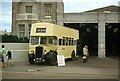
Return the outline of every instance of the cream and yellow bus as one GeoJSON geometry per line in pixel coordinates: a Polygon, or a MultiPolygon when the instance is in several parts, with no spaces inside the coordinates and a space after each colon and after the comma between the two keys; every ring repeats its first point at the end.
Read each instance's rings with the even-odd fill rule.
{"type": "Polygon", "coordinates": [[[76,51],[77,41],[79,38],[79,31],[74,29],[58,25],[50,23],[42,22],[38,22],[40,23],[36,23],[32,24],[31,32],[30,36],[29,49],[29,55],[28,53],[29,62],[30,64],[34,64],[35,62],[40,60],[50,64],[53,65],[57,63],[57,55],[64,55],[65,59],[70,58],[73,60],[75,60],[76,56],[76,51]]]}

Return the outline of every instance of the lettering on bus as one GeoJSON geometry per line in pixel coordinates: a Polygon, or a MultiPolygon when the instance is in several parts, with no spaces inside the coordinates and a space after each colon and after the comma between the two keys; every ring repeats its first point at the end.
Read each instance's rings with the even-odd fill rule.
{"type": "Polygon", "coordinates": [[[36,33],[46,33],[46,28],[36,28],[36,33]]]}

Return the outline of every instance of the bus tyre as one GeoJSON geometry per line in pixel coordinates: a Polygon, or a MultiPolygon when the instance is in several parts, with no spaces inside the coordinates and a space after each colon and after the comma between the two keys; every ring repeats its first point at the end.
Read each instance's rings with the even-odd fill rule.
{"type": "Polygon", "coordinates": [[[29,62],[30,64],[34,64],[35,63],[35,59],[33,57],[29,57],[29,62]]]}
{"type": "Polygon", "coordinates": [[[76,51],[72,51],[71,58],[72,62],[73,61],[76,59],[75,52],[76,51]]]}

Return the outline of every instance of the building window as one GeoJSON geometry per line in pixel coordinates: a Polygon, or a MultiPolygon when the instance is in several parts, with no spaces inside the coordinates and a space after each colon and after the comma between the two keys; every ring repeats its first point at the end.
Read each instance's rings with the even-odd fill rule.
{"type": "Polygon", "coordinates": [[[19,29],[19,36],[21,37],[25,37],[25,24],[20,24],[18,25],[19,29]]]}
{"type": "Polygon", "coordinates": [[[45,17],[51,17],[52,15],[52,4],[45,4],[45,17]]]}
{"type": "Polygon", "coordinates": [[[25,31],[25,24],[21,24],[17,26],[19,26],[19,31],[25,31]]]}
{"type": "Polygon", "coordinates": [[[32,6],[26,6],[26,13],[32,13],[32,6]]]}
{"type": "Polygon", "coordinates": [[[18,35],[22,38],[25,37],[25,32],[20,32],[19,34],[21,35],[18,35]]]}

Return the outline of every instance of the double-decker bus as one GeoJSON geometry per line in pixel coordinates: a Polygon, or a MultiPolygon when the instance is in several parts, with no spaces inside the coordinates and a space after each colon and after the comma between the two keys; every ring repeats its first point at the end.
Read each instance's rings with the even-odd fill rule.
{"type": "Polygon", "coordinates": [[[77,41],[79,38],[79,31],[74,29],[58,25],[50,23],[42,22],[38,22],[40,23],[33,23],[32,26],[30,36],[29,48],[29,52],[28,56],[29,62],[30,64],[34,64],[37,61],[44,61],[51,64],[51,65],[55,65],[53,64],[57,63],[57,55],[64,55],[65,59],[70,58],[73,60],[75,60],[76,56],[76,51],[77,41]]]}

